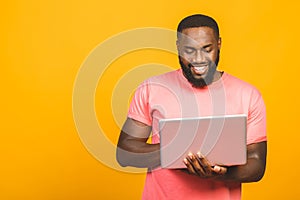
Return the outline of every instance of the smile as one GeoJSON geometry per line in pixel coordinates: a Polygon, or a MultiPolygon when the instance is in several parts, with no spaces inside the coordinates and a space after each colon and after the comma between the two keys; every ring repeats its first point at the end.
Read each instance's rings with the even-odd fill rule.
{"type": "Polygon", "coordinates": [[[201,66],[192,66],[192,70],[193,70],[195,74],[199,75],[203,75],[208,69],[208,65],[203,65],[201,66]]]}

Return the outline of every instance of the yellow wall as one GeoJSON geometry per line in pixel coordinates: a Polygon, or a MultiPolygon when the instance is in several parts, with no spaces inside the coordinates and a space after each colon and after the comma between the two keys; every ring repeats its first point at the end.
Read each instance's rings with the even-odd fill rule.
{"type": "MultiPolygon", "coordinates": [[[[253,84],[261,91],[266,102],[268,114],[268,129],[269,149],[267,170],[264,179],[260,183],[244,184],[243,189],[243,199],[296,199],[300,197],[299,183],[300,175],[298,167],[300,151],[298,147],[299,133],[298,129],[299,107],[298,82],[300,71],[298,66],[299,28],[298,16],[300,5],[297,1],[253,0],[237,0],[225,1],[217,0],[139,1],[135,0],[125,1],[60,1],[56,0],[36,1],[31,0],[25,1],[2,1],[1,10],[1,30],[0,34],[1,54],[1,76],[0,80],[1,102],[1,131],[0,150],[1,154],[0,177],[0,199],[10,200],[15,199],[31,200],[38,199],[48,200],[79,199],[139,199],[143,186],[144,174],[120,172],[102,164],[91,154],[86,149],[81,141],[73,120],[72,101],[73,86],[78,72],[83,62],[94,48],[110,37],[123,31],[144,27],[158,27],[175,29],[178,21],[187,15],[199,12],[214,16],[219,23],[223,40],[220,68],[253,84]]],[[[122,77],[135,67],[152,62],[163,64],[174,68],[178,67],[176,56],[166,52],[151,50],[141,50],[124,55],[111,64],[99,83],[96,94],[96,104],[97,116],[108,139],[115,145],[121,120],[125,118],[125,107],[132,92],[132,86],[126,89],[127,95],[125,99],[112,99],[112,91],[117,83],[118,77],[122,77]],[[111,108],[119,104],[123,106],[112,116],[111,108]]],[[[143,68],[133,85],[145,77],[153,75],[143,68]]],[[[156,68],[155,74],[165,71],[168,67],[156,68]]],[[[110,155],[109,150],[103,148],[102,154],[110,155]]]]}

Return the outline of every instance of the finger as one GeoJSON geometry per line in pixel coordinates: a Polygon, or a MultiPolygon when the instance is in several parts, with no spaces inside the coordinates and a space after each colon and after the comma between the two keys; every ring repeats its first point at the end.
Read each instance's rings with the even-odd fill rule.
{"type": "Polygon", "coordinates": [[[201,176],[203,177],[207,175],[205,172],[205,171],[197,158],[197,156],[192,154],[193,153],[189,153],[187,159],[189,161],[197,175],[201,176]]]}
{"type": "Polygon", "coordinates": [[[223,174],[227,173],[227,168],[225,167],[217,166],[217,165],[213,167],[213,171],[218,174],[221,175],[225,175],[223,174]]]}
{"type": "Polygon", "coordinates": [[[189,160],[186,158],[185,157],[183,161],[184,163],[187,167],[188,172],[191,174],[196,174],[196,172],[193,167],[189,160]]]}
{"type": "Polygon", "coordinates": [[[186,164],[187,162],[188,169],[190,172],[191,173],[199,176],[204,177],[206,176],[205,172],[202,167],[197,160],[195,156],[196,155],[194,155],[190,153],[186,158],[186,164]]]}
{"type": "Polygon", "coordinates": [[[199,152],[198,151],[196,158],[201,166],[203,170],[206,175],[211,175],[212,173],[212,169],[211,165],[207,159],[199,152]]]}

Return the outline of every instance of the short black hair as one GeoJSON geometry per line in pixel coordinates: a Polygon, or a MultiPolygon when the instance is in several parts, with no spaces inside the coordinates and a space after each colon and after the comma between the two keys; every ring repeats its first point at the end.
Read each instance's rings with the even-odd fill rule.
{"type": "Polygon", "coordinates": [[[177,28],[177,35],[178,39],[183,30],[188,28],[203,27],[208,27],[213,29],[217,39],[219,39],[219,28],[217,22],[211,17],[201,14],[194,14],[183,19],[179,24],[177,28]]]}

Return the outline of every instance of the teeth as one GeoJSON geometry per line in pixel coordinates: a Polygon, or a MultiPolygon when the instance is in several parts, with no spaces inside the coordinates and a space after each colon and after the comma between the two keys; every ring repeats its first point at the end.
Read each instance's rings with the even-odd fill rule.
{"type": "Polygon", "coordinates": [[[195,67],[195,69],[200,70],[204,70],[206,68],[204,67],[195,67]]]}
{"type": "Polygon", "coordinates": [[[204,66],[200,67],[193,67],[198,71],[204,71],[205,70],[207,66],[204,66]]]}

